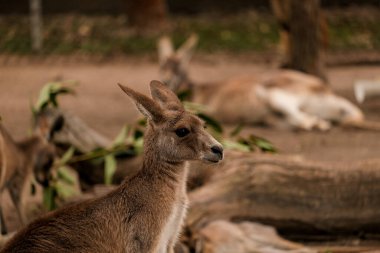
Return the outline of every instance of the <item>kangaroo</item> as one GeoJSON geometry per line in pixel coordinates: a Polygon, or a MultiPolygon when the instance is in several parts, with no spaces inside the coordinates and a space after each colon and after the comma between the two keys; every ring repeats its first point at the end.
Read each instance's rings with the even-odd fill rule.
{"type": "Polygon", "coordinates": [[[310,130],[314,128],[325,130],[331,128],[331,123],[350,124],[357,124],[364,120],[363,114],[359,108],[345,98],[335,95],[321,79],[301,72],[289,70],[279,70],[270,72],[261,76],[251,76],[235,78],[222,82],[210,84],[195,84],[188,76],[187,69],[192,54],[197,43],[197,36],[193,35],[175,52],[169,37],[162,37],[158,42],[158,49],[160,64],[160,72],[163,80],[173,91],[178,92],[186,91],[190,92],[192,101],[206,105],[208,113],[224,123],[241,123],[248,124],[265,123],[269,124],[282,122],[275,115],[280,114],[284,116],[287,124],[295,128],[310,130]]]}
{"type": "Polygon", "coordinates": [[[143,164],[141,170],[133,177],[124,181],[117,189],[102,197],[71,205],[53,212],[33,222],[13,237],[5,246],[1,252],[37,252],[41,253],[48,252],[114,253],[118,252],[139,253],[173,253],[175,244],[186,212],[187,202],[186,188],[187,172],[187,160],[198,160],[214,163],[219,162],[223,156],[223,148],[204,128],[204,123],[196,116],[186,111],[175,94],[158,80],[150,82],[151,98],[119,84],[120,88],[132,99],[141,113],[146,116],[148,120],[144,140],[143,164]]]}
{"type": "MultiPolygon", "coordinates": [[[[8,188],[13,204],[15,205],[21,224],[26,226],[27,220],[24,211],[24,203],[25,197],[30,189],[30,185],[33,175],[39,183],[45,185],[48,179],[48,175],[54,159],[55,152],[54,146],[48,142],[52,138],[55,131],[59,130],[63,123],[62,118],[57,118],[49,130],[44,122],[40,121],[33,136],[29,137],[24,140],[19,142],[15,142],[3,125],[0,124],[0,195],[8,188]]],[[[1,230],[3,235],[7,233],[6,225],[3,216],[1,206],[0,207],[1,230]]]]}

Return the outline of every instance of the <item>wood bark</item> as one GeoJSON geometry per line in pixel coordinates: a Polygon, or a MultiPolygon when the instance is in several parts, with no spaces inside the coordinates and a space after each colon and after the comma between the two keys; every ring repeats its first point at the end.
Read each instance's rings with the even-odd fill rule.
{"type": "Polygon", "coordinates": [[[215,170],[214,174],[210,178],[202,187],[196,189],[189,194],[191,204],[187,219],[187,225],[190,231],[197,231],[202,227],[214,220],[222,219],[236,221],[245,220],[259,222],[274,226],[281,232],[289,234],[340,234],[364,232],[380,232],[380,171],[380,159],[348,163],[338,162],[315,162],[300,160],[294,157],[274,155],[228,153],[225,159],[225,163],[215,170]]]}
{"type": "Polygon", "coordinates": [[[271,0],[272,8],[280,26],[280,45],[283,56],[280,63],[281,67],[294,69],[320,77],[326,80],[326,78],[322,56],[323,53],[322,46],[326,44],[327,39],[327,25],[321,13],[319,0],[307,0],[303,1],[291,0],[271,0]]]}
{"type": "Polygon", "coordinates": [[[269,253],[285,253],[289,252],[296,253],[315,253],[318,251],[316,250],[309,249],[302,245],[284,239],[279,236],[274,228],[256,223],[248,222],[243,222],[238,224],[223,220],[218,220],[212,222],[205,227],[201,229],[197,235],[195,246],[195,253],[228,253],[232,252],[237,253],[248,253],[252,252],[269,253]]]}

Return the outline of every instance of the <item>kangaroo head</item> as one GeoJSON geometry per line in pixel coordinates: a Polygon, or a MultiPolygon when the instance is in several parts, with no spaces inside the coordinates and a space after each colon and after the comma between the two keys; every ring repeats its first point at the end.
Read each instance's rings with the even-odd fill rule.
{"type": "Polygon", "coordinates": [[[336,117],[341,122],[345,123],[349,123],[362,122],[364,119],[364,115],[362,111],[355,105],[348,100],[344,98],[340,97],[337,97],[337,100],[334,105],[338,107],[338,111],[336,117]]]}
{"type": "Polygon", "coordinates": [[[160,38],[158,42],[158,50],[160,66],[160,73],[161,79],[169,88],[175,92],[191,88],[189,87],[191,83],[188,78],[188,66],[194,51],[195,47],[197,43],[198,39],[197,35],[193,34],[187,40],[176,52],[174,49],[172,43],[169,37],[165,36],[160,38]]]}
{"type": "Polygon", "coordinates": [[[204,123],[196,116],[186,111],[176,95],[167,87],[159,81],[152,81],[150,84],[152,98],[146,96],[119,84],[122,90],[136,103],[137,107],[148,119],[148,126],[145,134],[144,145],[144,153],[150,152],[155,155],[155,159],[166,162],[174,163],[189,160],[201,160],[211,162],[217,162],[221,160],[223,156],[223,150],[222,145],[213,138],[204,128],[204,123]]]}
{"type": "Polygon", "coordinates": [[[61,130],[63,126],[64,122],[64,118],[60,115],[54,118],[53,122],[49,122],[43,115],[38,115],[37,117],[35,133],[32,139],[33,144],[33,151],[30,152],[31,156],[30,158],[33,168],[34,175],[37,181],[43,186],[47,186],[49,182],[51,171],[52,166],[56,155],[56,151],[55,147],[52,142],[55,133],[61,130]]]}

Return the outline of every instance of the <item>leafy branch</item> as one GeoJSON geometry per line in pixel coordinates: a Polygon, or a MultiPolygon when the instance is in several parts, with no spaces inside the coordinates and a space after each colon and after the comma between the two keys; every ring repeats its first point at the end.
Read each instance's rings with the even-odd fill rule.
{"type": "MultiPolygon", "coordinates": [[[[49,184],[44,190],[44,206],[49,210],[55,209],[57,205],[57,200],[62,200],[78,193],[78,189],[76,188],[79,184],[76,174],[69,166],[79,162],[100,160],[104,162],[104,184],[111,184],[112,180],[117,168],[117,159],[120,154],[137,155],[141,154],[143,147],[143,139],[146,123],[146,119],[140,119],[133,124],[124,126],[109,147],[101,148],[82,154],[76,154],[74,147],[70,147],[63,156],[56,160],[49,184]]],[[[254,135],[250,135],[246,137],[241,136],[240,134],[244,126],[240,124],[227,135],[225,130],[220,123],[205,112],[205,107],[199,104],[188,102],[184,102],[184,107],[205,121],[206,125],[227,149],[238,150],[244,152],[251,152],[259,149],[264,152],[276,152],[276,149],[272,143],[261,137],[254,135]]],[[[56,108],[59,106],[57,98],[61,95],[68,94],[75,94],[74,87],[77,83],[74,81],[66,81],[64,82],[52,82],[45,85],[42,89],[39,95],[38,101],[32,109],[35,116],[40,112],[50,107],[56,108]]]]}
{"type": "Polygon", "coordinates": [[[39,94],[39,95],[38,99],[36,103],[32,108],[34,115],[37,113],[42,111],[50,106],[54,108],[58,108],[58,102],[57,98],[59,95],[68,94],[75,94],[74,88],[77,84],[77,82],[72,80],[67,80],[69,81],[50,82],[44,85],[39,94]]]}

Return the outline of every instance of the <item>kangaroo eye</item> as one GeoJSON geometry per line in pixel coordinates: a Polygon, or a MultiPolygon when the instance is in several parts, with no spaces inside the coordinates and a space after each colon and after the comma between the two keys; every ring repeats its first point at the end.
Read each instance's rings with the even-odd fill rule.
{"type": "Polygon", "coordinates": [[[180,129],[176,129],[175,132],[178,137],[183,137],[189,134],[191,132],[186,128],[178,128],[180,129]]]}

